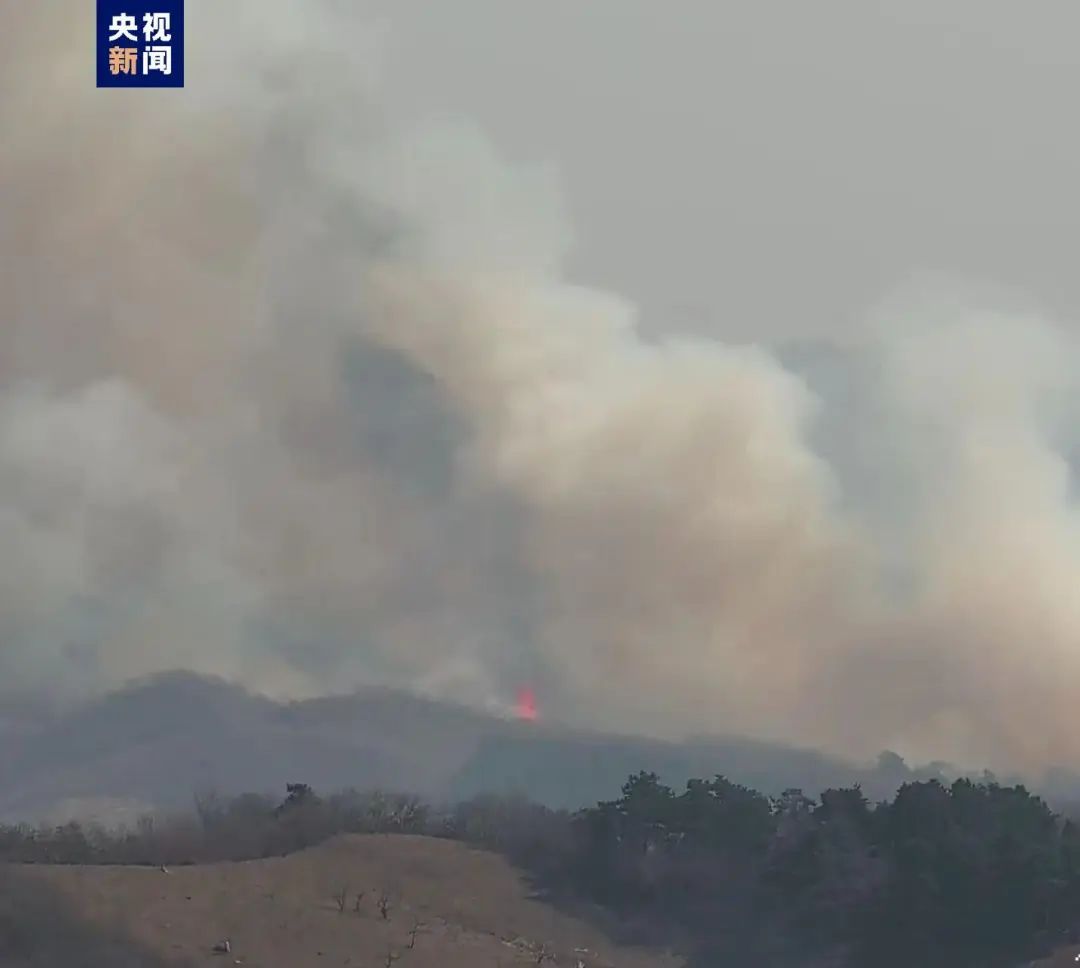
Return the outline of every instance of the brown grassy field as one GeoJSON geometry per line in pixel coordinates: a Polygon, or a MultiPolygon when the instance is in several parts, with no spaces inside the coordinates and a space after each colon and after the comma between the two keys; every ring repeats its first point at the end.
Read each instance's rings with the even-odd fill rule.
{"type": "MultiPolygon", "coordinates": [[[[596,927],[559,912],[530,896],[528,885],[502,858],[452,842],[419,837],[370,835],[345,837],[288,857],[167,869],[121,867],[33,866],[8,872],[8,891],[36,891],[69,922],[120,940],[135,953],[130,964],[218,966],[238,964],[263,968],[304,968],[308,966],[371,968],[392,964],[400,968],[499,968],[537,964],[593,968],[675,968],[683,962],[666,953],[618,947],[596,927]],[[230,954],[213,953],[214,944],[229,938],[230,954]],[[388,903],[385,919],[379,909],[382,898],[388,903]]],[[[28,959],[3,964],[52,964],[28,959]]],[[[76,959],[67,964],[109,964],[76,959]]],[[[37,911],[34,923],[46,921],[45,913],[37,911]]]]}

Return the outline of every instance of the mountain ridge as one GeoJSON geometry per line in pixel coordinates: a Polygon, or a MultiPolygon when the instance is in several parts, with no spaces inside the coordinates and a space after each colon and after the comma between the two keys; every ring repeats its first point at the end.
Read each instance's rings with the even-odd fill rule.
{"type": "Polygon", "coordinates": [[[870,798],[889,796],[903,781],[940,775],[939,766],[912,771],[895,754],[883,754],[876,765],[859,765],[819,752],[737,737],[700,737],[680,742],[584,730],[553,723],[521,721],[401,690],[369,685],[350,694],[284,702],[254,694],[231,682],[175,671],[139,681],[79,706],[7,729],[0,765],[0,819],[34,821],[73,812],[63,805],[91,801],[127,802],[168,811],[188,807],[196,793],[282,792],[285,782],[302,781],[319,789],[378,788],[411,793],[434,799],[459,800],[486,793],[521,795],[553,807],[575,808],[616,796],[627,775],[642,770],[658,772],[668,783],[717,774],[774,795],[791,786],[815,793],[827,787],[859,783],[870,798]]]}

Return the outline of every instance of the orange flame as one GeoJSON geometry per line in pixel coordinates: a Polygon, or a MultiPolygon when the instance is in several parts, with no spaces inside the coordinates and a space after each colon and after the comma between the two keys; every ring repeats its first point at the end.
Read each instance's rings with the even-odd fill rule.
{"type": "Polygon", "coordinates": [[[518,718],[525,721],[536,721],[538,718],[538,712],[534,693],[532,689],[528,687],[523,687],[518,691],[515,711],[518,718]]]}

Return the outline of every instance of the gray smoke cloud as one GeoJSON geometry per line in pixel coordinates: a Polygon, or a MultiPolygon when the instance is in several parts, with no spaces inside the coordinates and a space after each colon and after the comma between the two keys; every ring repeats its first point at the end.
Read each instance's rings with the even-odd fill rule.
{"type": "Polygon", "coordinates": [[[772,349],[687,337],[644,338],[631,306],[616,296],[568,284],[561,270],[573,237],[552,170],[508,165],[478,129],[445,121],[402,129],[379,113],[378,34],[332,3],[189,3],[187,90],[101,93],[93,88],[90,13],[56,3],[4,5],[0,55],[0,261],[0,679],[5,689],[80,694],[177,666],[231,677],[276,695],[309,695],[383,680],[487,705],[502,703],[523,680],[537,683],[545,710],[556,718],[661,735],[734,730],[864,755],[888,746],[915,755],[1032,768],[1075,758],[1070,680],[1080,669],[1080,531],[1068,457],[1079,395],[1076,340],[1053,322],[971,293],[920,286],[879,308],[861,342],[837,349],[858,393],[838,411],[772,349]],[[830,420],[862,448],[864,494],[852,495],[842,462],[814,442],[830,420]],[[213,31],[223,17],[244,31],[213,31]]]}

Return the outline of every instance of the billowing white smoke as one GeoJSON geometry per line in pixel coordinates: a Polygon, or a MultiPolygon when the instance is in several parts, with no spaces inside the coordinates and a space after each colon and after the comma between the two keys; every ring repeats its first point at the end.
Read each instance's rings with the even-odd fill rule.
{"type": "Polygon", "coordinates": [[[1046,321],[940,302],[887,311],[857,356],[875,390],[852,419],[870,422],[892,500],[855,513],[835,473],[807,442],[821,406],[803,381],[768,350],[697,339],[644,340],[623,300],[565,284],[559,270],[570,236],[550,171],[507,167],[480,133],[463,123],[400,131],[368,106],[378,93],[365,57],[348,55],[363,31],[326,3],[234,4],[189,0],[189,87],[183,92],[98,92],[92,87],[89,15],[45,3],[5,7],[0,79],[0,167],[0,679],[7,688],[95,689],[146,672],[180,666],[226,674],[279,694],[312,693],[374,679],[408,682],[478,700],[504,694],[524,674],[541,682],[545,709],[597,724],[662,733],[734,729],[865,753],[889,746],[914,753],[1028,766],[1072,757],[1070,677],[1080,671],[1080,540],[1064,448],[1077,394],[1076,345],[1046,321]],[[247,36],[240,49],[213,49],[207,37],[247,36]],[[211,18],[238,18],[244,32],[207,30],[211,18]]]}

